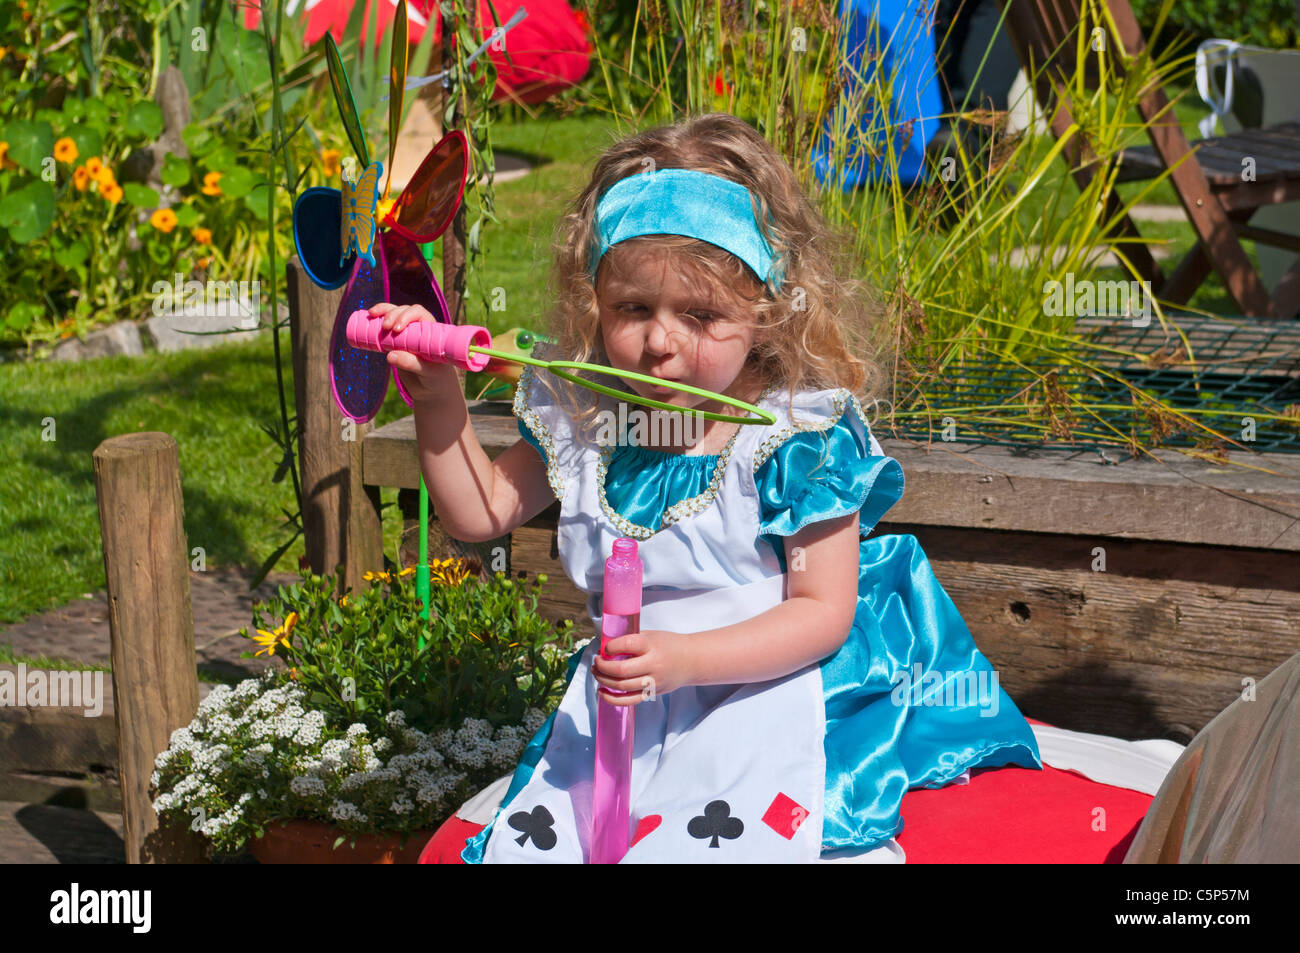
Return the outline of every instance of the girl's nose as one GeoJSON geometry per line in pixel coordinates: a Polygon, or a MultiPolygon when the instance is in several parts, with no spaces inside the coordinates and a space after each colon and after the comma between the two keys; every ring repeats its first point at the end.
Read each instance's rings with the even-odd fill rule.
{"type": "Polygon", "coordinates": [[[649,324],[646,343],[646,349],[656,354],[670,353],[685,343],[686,336],[680,320],[677,316],[660,311],[649,324]]]}

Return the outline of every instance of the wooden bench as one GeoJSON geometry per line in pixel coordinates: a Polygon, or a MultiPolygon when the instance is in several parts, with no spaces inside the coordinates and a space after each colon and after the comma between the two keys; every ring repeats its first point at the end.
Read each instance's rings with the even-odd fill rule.
{"type": "MultiPolygon", "coordinates": [[[[1215,466],[1172,452],[1158,452],[1159,462],[1131,461],[1109,466],[1095,454],[1014,450],[955,443],[924,445],[885,439],[881,447],[905,469],[906,493],[875,532],[913,534],[919,539],[980,646],[998,670],[1001,683],[1025,713],[1065,727],[1135,738],[1164,736],[1186,741],[1241,693],[1300,649],[1300,456],[1255,455],[1249,469],[1215,466]]],[[[592,634],[583,595],[563,574],[555,544],[558,503],[508,537],[481,545],[481,554],[503,546],[510,572],[548,573],[546,613],[553,618],[571,617],[586,636],[592,634]]],[[[419,481],[413,419],[408,416],[371,432],[362,440],[363,484],[398,488],[408,531],[417,526],[413,505],[419,481]]],[[[507,402],[470,402],[474,432],[491,458],[520,438],[507,402]]]]}

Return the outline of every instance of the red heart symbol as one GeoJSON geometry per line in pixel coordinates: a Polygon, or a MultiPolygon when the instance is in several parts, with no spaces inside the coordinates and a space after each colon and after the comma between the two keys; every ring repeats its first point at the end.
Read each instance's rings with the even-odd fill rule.
{"type": "Polygon", "coordinates": [[[662,816],[657,814],[647,816],[641,819],[638,823],[630,846],[635,846],[639,841],[652,832],[662,823],[662,816]]]}

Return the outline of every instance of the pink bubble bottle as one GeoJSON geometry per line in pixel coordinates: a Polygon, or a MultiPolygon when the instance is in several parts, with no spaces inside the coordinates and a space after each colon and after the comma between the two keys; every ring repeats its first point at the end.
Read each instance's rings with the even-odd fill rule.
{"type": "MultiPolygon", "coordinates": [[[[618,863],[628,851],[630,838],[630,787],[633,752],[635,706],[615,706],[598,694],[593,797],[593,825],[590,862],[598,864],[618,863]]],[[[643,565],[637,553],[637,542],[630,538],[620,538],[614,542],[612,555],[605,561],[600,656],[610,659],[605,648],[611,639],[638,632],[642,599],[643,565]]]]}

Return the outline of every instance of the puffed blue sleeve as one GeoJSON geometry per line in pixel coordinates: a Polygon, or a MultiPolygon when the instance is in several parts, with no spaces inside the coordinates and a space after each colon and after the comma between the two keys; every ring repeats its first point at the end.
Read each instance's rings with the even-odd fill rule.
{"type": "Polygon", "coordinates": [[[851,408],[828,430],[808,430],[795,433],[779,446],[754,474],[759,496],[761,534],[773,536],[790,536],[812,523],[858,512],[860,534],[865,536],[901,497],[905,486],[902,468],[895,459],[873,452],[879,448],[861,422],[851,418],[855,411],[851,408]]]}

